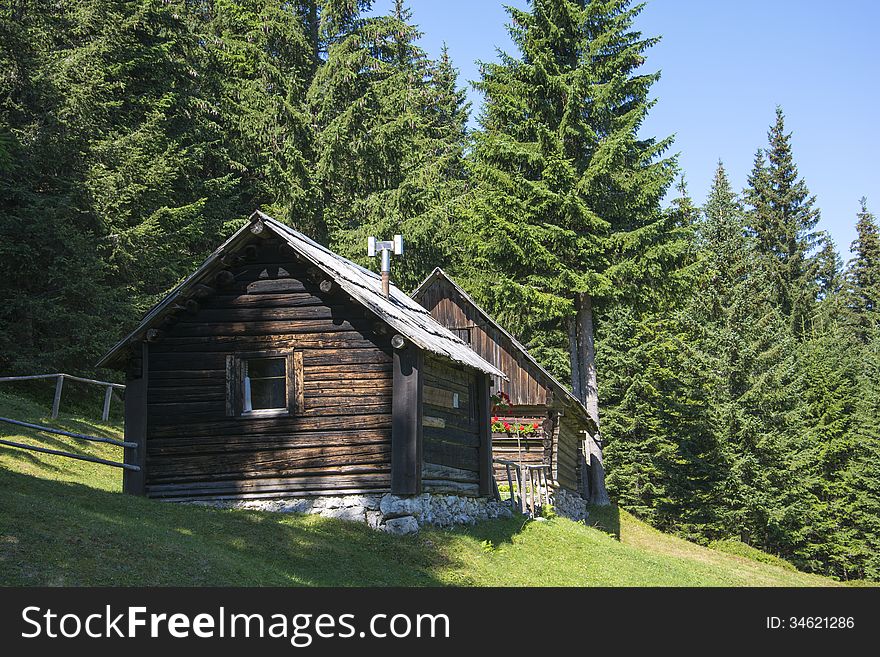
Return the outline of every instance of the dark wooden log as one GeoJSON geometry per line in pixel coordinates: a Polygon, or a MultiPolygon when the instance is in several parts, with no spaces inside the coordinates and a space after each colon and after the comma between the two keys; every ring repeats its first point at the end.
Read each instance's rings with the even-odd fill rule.
{"type": "Polygon", "coordinates": [[[194,299],[188,299],[185,303],[185,311],[191,315],[194,315],[198,313],[200,307],[199,302],[194,299]]]}
{"type": "Polygon", "coordinates": [[[479,484],[479,474],[470,470],[455,468],[429,462],[425,462],[422,467],[422,471],[423,481],[434,480],[443,480],[457,482],[479,484]]]}
{"type": "Polygon", "coordinates": [[[186,455],[158,455],[148,451],[149,474],[148,483],[153,484],[164,480],[174,482],[199,481],[217,481],[234,478],[297,476],[308,471],[342,472],[356,465],[358,471],[387,471],[390,448],[386,443],[368,445],[326,446],[246,452],[199,453],[186,455]]]}
{"type": "Polygon", "coordinates": [[[479,450],[479,493],[483,496],[489,496],[493,494],[492,446],[491,427],[491,406],[490,377],[486,375],[479,375],[477,385],[477,400],[478,429],[480,445],[479,450]]]}
{"type": "Polygon", "coordinates": [[[167,330],[176,324],[179,320],[179,316],[175,313],[167,313],[162,319],[160,323],[160,327],[167,330]]]}
{"type": "Polygon", "coordinates": [[[293,359],[290,385],[292,386],[294,403],[292,410],[296,413],[303,413],[305,410],[305,395],[304,372],[303,355],[302,351],[295,351],[292,356],[293,359]]]}
{"type": "Polygon", "coordinates": [[[333,288],[333,281],[327,279],[323,279],[319,285],[319,289],[325,294],[330,292],[333,288]]]}
{"type": "Polygon", "coordinates": [[[235,276],[232,271],[225,269],[218,272],[215,276],[214,280],[217,286],[221,288],[227,287],[231,285],[235,282],[235,276]]]}
{"type": "Polygon", "coordinates": [[[358,429],[288,433],[265,433],[230,436],[223,434],[197,437],[186,434],[167,438],[150,438],[150,454],[172,454],[187,455],[195,451],[212,453],[245,451],[249,452],[282,449],[382,444],[390,446],[390,429],[358,429]]]}
{"type": "Polygon", "coordinates": [[[394,351],[393,358],[392,454],[391,459],[391,492],[400,495],[420,494],[422,490],[421,481],[422,449],[422,373],[424,361],[422,351],[413,346],[394,351]]]}
{"type": "MultiPolygon", "coordinates": [[[[324,416],[318,415],[310,417],[298,416],[290,416],[283,418],[246,418],[231,420],[221,416],[220,420],[197,419],[193,422],[183,423],[175,419],[167,420],[159,414],[151,418],[150,429],[150,438],[174,437],[184,433],[194,436],[209,436],[221,433],[232,436],[245,434],[278,432],[282,430],[292,433],[315,431],[345,430],[351,428],[353,420],[351,416],[340,415],[324,416]]],[[[383,429],[391,426],[391,414],[376,414],[358,418],[358,426],[364,429],[383,429]]]]}
{"type": "Polygon", "coordinates": [[[276,478],[214,482],[197,482],[182,484],[160,484],[148,486],[147,492],[152,497],[191,496],[213,497],[226,494],[239,498],[248,493],[266,493],[287,494],[293,492],[323,491],[353,489],[369,492],[377,490],[387,490],[390,479],[387,472],[350,473],[344,476],[333,473],[316,474],[302,477],[276,478]]]}
{"type": "Polygon", "coordinates": [[[123,492],[135,495],[145,495],[146,457],[146,447],[148,424],[148,409],[147,405],[149,372],[149,357],[148,344],[144,341],[141,348],[141,355],[142,363],[139,377],[128,376],[126,381],[125,402],[125,418],[124,431],[125,441],[136,444],[136,448],[126,448],[124,452],[124,463],[139,467],[138,471],[126,469],[123,475],[123,492]]]}
{"type": "Polygon", "coordinates": [[[145,334],[145,340],[148,342],[155,342],[159,340],[162,336],[162,332],[157,329],[148,329],[145,334]]]}
{"type": "Polygon", "coordinates": [[[203,284],[195,284],[190,291],[193,297],[197,299],[204,299],[213,295],[217,291],[213,287],[203,284]]]}
{"type": "Polygon", "coordinates": [[[448,494],[472,497],[476,497],[480,496],[479,487],[477,483],[471,483],[455,482],[447,480],[424,480],[424,491],[439,494],[448,494]]]}
{"type": "Polygon", "coordinates": [[[441,429],[428,426],[423,426],[423,439],[426,441],[431,441],[450,442],[467,447],[478,448],[480,445],[480,438],[477,431],[470,433],[449,425],[441,429]]]}

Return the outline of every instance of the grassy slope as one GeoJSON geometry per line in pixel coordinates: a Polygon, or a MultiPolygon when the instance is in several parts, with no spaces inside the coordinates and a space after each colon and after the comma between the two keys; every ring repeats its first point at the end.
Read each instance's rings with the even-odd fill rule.
{"type": "MultiPolygon", "coordinates": [[[[417,536],[398,538],[375,532],[362,525],[310,516],[282,515],[169,504],[119,494],[121,471],[114,468],[0,447],[0,585],[495,585],[707,586],[712,585],[836,585],[833,581],[735,555],[707,549],[656,531],[625,513],[604,513],[601,521],[621,537],[619,541],[604,531],[560,519],[547,522],[493,521],[456,531],[426,530],[417,536]]],[[[0,416],[49,424],[44,406],[0,392],[0,416]]],[[[41,435],[38,444],[120,460],[122,448],[41,435]]],[[[118,428],[63,415],[55,424],[68,430],[119,437],[118,428]]],[[[0,436],[25,443],[38,434],[0,423],[0,436]]]]}

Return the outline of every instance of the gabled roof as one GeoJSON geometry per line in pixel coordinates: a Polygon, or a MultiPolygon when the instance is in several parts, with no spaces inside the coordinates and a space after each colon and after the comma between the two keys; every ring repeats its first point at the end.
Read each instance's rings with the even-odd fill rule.
{"type": "Polygon", "coordinates": [[[506,375],[480,357],[464,342],[436,321],[424,308],[392,284],[388,299],[383,295],[380,276],[329,250],[297,231],[256,210],[251,216],[251,221],[240,229],[223,244],[191,275],[171,291],[166,298],[149,311],[138,326],[100,359],[97,367],[115,364],[129,343],[143,338],[147,330],[162,318],[164,313],[175,301],[187,298],[190,290],[212,272],[223,255],[234,249],[250,235],[252,230],[268,230],[282,239],[298,254],[322,271],[350,296],[375,314],[397,332],[420,348],[486,373],[506,379],[506,375]]]}
{"type": "Polygon", "coordinates": [[[573,406],[577,412],[593,422],[594,429],[597,428],[596,421],[590,414],[586,407],[574,394],[543,367],[527,350],[518,340],[503,327],[489,314],[478,305],[475,300],[438,266],[417,288],[412,294],[413,299],[419,300],[428,288],[437,281],[445,281],[460,295],[462,299],[484,318],[485,322],[496,330],[510,342],[512,348],[535,368],[539,374],[553,390],[555,395],[559,396],[573,406]]]}

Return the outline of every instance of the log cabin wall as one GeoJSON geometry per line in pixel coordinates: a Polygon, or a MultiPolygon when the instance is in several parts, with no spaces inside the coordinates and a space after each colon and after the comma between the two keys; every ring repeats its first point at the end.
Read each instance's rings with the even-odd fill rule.
{"type": "Polygon", "coordinates": [[[423,390],[423,445],[422,490],[429,493],[448,493],[470,496],[480,496],[480,431],[478,389],[481,377],[475,371],[459,367],[430,355],[426,354],[424,359],[423,390]]]}
{"type": "Polygon", "coordinates": [[[578,491],[578,476],[580,452],[580,446],[584,436],[583,432],[584,428],[580,420],[572,414],[566,414],[558,418],[559,427],[556,433],[554,452],[557,460],[553,473],[556,480],[563,487],[573,491],[578,491]]]}
{"type": "Polygon", "coordinates": [[[473,350],[485,360],[509,376],[509,382],[493,376],[493,392],[504,391],[511,397],[511,403],[516,406],[534,406],[546,404],[548,393],[533,365],[520,356],[510,343],[495,327],[488,325],[480,313],[468,303],[464,302],[452,285],[442,279],[436,281],[419,295],[418,302],[429,311],[436,320],[470,345],[473,350]]]}
{"type": "Polygon", "coordinates": [[[164,498],[239,498],[370,493],[389,491],[391,454],[392,360],[389,336],[375,317],[325,281],[310,268],[278,239],[256,239],[243,250],[246,259],[228,266],[235,279],[202,298],[149,345],[146,459],[146,494],[164,498]],[[290,360],[299,371],[290,377],[289,394],[295,395],[289,416],[252,417],[236,412],[227,382],[232,355],[268,352],[298,355],[290,360]]]}

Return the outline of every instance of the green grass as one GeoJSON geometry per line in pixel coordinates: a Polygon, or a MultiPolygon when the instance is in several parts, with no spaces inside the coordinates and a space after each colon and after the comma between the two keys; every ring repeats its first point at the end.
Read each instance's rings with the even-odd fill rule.
{"type": "MultiPolygon", "coordinates": [[[[827,586],[839,583],[754,559],[754,555],[708,549],[658,532],[625,513],[613,509],[595,510],[592,528],[563,519],[529,523],[520,517],[454,530],[428,529],[415,536],[391,537],[358,524],[317,517],[238,510],[224,510],[159,502],[120,494],[120,470],[94,464],[0,447],[0,585],[204,585],[415,586],[438,585],[486,586],[547,585],[574,586],[827,586]]],[[[48,436],[0,424],[0,437],[120,460],[121,448],[48,436]]],[[[45,406],[0,392],[0,416],[51,424],[45,406]]],[[[53,424],[69,430],[120,437],[119,428],[64,415],[53,424]]]]}
{"type": "Polygon", "coordinates": [[[793,571],[798,570],[793,564],[780,557],[766,553],[736,539],[715,540],[708,545],[711,549],[738,556],[764,563],[778,566],[793,571]]]}

